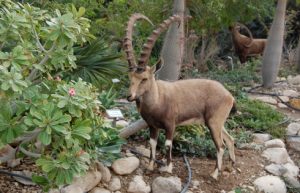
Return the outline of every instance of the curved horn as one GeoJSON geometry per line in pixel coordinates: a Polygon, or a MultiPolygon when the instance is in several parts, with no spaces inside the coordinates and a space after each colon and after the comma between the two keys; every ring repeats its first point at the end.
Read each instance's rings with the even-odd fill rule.
{"type": "Polygon", "coordinates": [[[126,54],[129,67],[129,70],[132,71],[137,67],[136,59],[135,59],[133,47],[132,43],[132,39],[133,27],[135,22],[140,19],[143,19],[147,21],[152,25],[153,25],[150,19],[142,14],[136,13],[132,15],[131,16],[127,24],[126,33],[126,37],[125,35],[123,46],[124,46],[124,50],[126,54]]]}
{"type": "Polygon", "coordinates": [[[174,15],[170,17],[162,22],[157,29],[153,30],[152,34],[147,38],[147,41],[143,46],[142,50],[141,55],[138,61],[138,67],[140,70],[144,70],[147,63],[149,59],[151,52],[156,41],[160,34],[166,30],[173,22],[178,21],[180,22],[181,21],[181,17],[178,15],[174,15]]]}
{"type": "Polygon", "coordinates": [[[251,47],[251,46],[253,42],[253,37],[251,32],[248,27],[241,23],[237,22],[236,24],[237,24],[244,28],[244,30],[245,28],[250,37],[250,43],[246,45],[243,46],[247,47],[251,47]]]}

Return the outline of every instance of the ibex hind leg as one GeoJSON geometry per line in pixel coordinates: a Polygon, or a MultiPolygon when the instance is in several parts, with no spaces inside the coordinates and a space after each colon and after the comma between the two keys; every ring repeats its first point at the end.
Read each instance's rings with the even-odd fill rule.
{"type": "Polygon", "coordinates": [[[232,165],[234,165],[236,160],[235,159],[234,145],[234,141],[233,137],[229,135],[225,128],[223,127],[222,131],[223,135],[223,138],[225,142],[227,147],[228,147],[229,153],[230,158],[232,162],[232,165]]]}
{"type": "Polygon", "coordinates": [[[219,173],[219,171],[221,171],[223,155],[224,153],[224,147],[222,135],[222,128],[223,126],[219,124],[217,124],[217,122],[213,120],[210,120],[208,124],[208,126],[210,130],[212,137],[213,140],[215,144],[217,151],[217,159],[215,168],[213,173],[211,173],[211,176],[216,180],[217,180],[219,173]]]}

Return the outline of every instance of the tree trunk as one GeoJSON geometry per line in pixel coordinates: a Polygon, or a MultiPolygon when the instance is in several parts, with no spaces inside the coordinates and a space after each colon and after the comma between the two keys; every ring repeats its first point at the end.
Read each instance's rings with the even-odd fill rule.
{"type": "Polygon", "coordinates": [[[300,38],[299,36],[298,44],[296,52],[296,60],[297,70],[300,74],[300,38]]]}
{"type": "Polygon", "coordinates": [[[274,18],[269,34],[267,41],[267,45],[264,52],[263,57],[262,75],[263,81],[263,85],[266,89],[272,87],[276,79],[281,61],[283,43],[284,31],[284,25],[285,15],[287,0],[278,0],[277,6],[274,18]]]}
{"type": "Polygon", "coordinates": [[[194,30],[191,30],[189,35],[185,42],[185,48],[184,52],[183,65],[182,67],[186,67],[188,68],[193,67],[196,63],[195,54],[195,49],[198,43],[199,37],[196,35],[194,30]]]}
{"type": "Polygon", "coordinates": [[[174,3],[173,8],[174,6],[173,14],[176,14],[181,16],[181,23],[178,27],[178,23],[173,23],[168,30],[167,33],[163,46],[161,55],[164,61],[164,65],[160,71],[158,73],[158,78],[162,80],[167,80],[171,81],[176,80],[179,78],[181,66],[183,58],[184,50],[184,16],[185,4],[185,0],[174,0],[174,3]]]}
{"type": "Polygon", "coordinates": [[[124,138],[128,138],[130,136],[143,129],[146,129],[148,126],[146,122],[142,119],[139,119],[139,120],[120,130],[119,135],[119,137],[124,138]]]}

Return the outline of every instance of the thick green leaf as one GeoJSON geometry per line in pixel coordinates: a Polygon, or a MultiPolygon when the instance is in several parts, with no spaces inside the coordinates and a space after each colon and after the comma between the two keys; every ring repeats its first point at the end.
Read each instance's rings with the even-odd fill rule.
{"type": "Polygon", "coordinates": [[[39,133],[38,138],[44,145],[49,145],[51,142],[51,135],[50,135],[45,131],[41,131],[43,132],[39,133]]]}

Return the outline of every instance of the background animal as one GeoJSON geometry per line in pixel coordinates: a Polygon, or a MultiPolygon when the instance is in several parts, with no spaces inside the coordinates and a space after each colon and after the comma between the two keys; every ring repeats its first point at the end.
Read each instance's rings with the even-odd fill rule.
{"type": "Polygon", "coordinates": [[[252,33],[250,31],[246,26],[242,24],[236,23],[235,25],[229,28],[231,32],[232,36],[232,41],[234,46],[235,52],[238,56],[240,60],[241,63],[245,63],[247,59],[248,56],[262,55],[267,42],[267,39],[255,39],[252,37],[252,33]],[[240,31],[241,27],[245,28],[247,31],[250,37],[248,37],[240,33],[240,31]]]}
{"type": "Polygon", "coordinates": [[[127,25],[126,36],[124,39],[124,46],[129,66],[129,71],[130,85],[128,99],[130,101],[135,101],[139,112],[150,128],[151,160],[148,169],[154,170],[154,162],[156,151],[157,140],[160,128],[166,130],[166,140],[165,144],[167,151],[167,165],[159,170],[172,173],[172,142],[176,125],[196,123],[204,123],[209,128],[217,150],[217,159],[215,169],[211,176],[217,180],[218,173],[221,168],[224,149],[224,142],[228,146],[230,157],[233,164],[235,162],[234,145],[234,141],[224,128],[224,124],[234,104],[234,99],[230,92],[225,89],[219,82],[211,80],[199,79],[182,80],[171,82],[155,80],[155,73],[160,67],[161,61],[151,67],[147,65],[153,47],[160,34],[167,29],[172,22],[180,21],[180,17],[176,15],[172,16],[159,25],[153,32],[147,40],[142,49],[141,55],[137,63],[133,52],[132,39],[133,27],[136,20],[143,19],[150,21],[146,16],[139,14],[135,14],[130,17],[127,25]]]}

